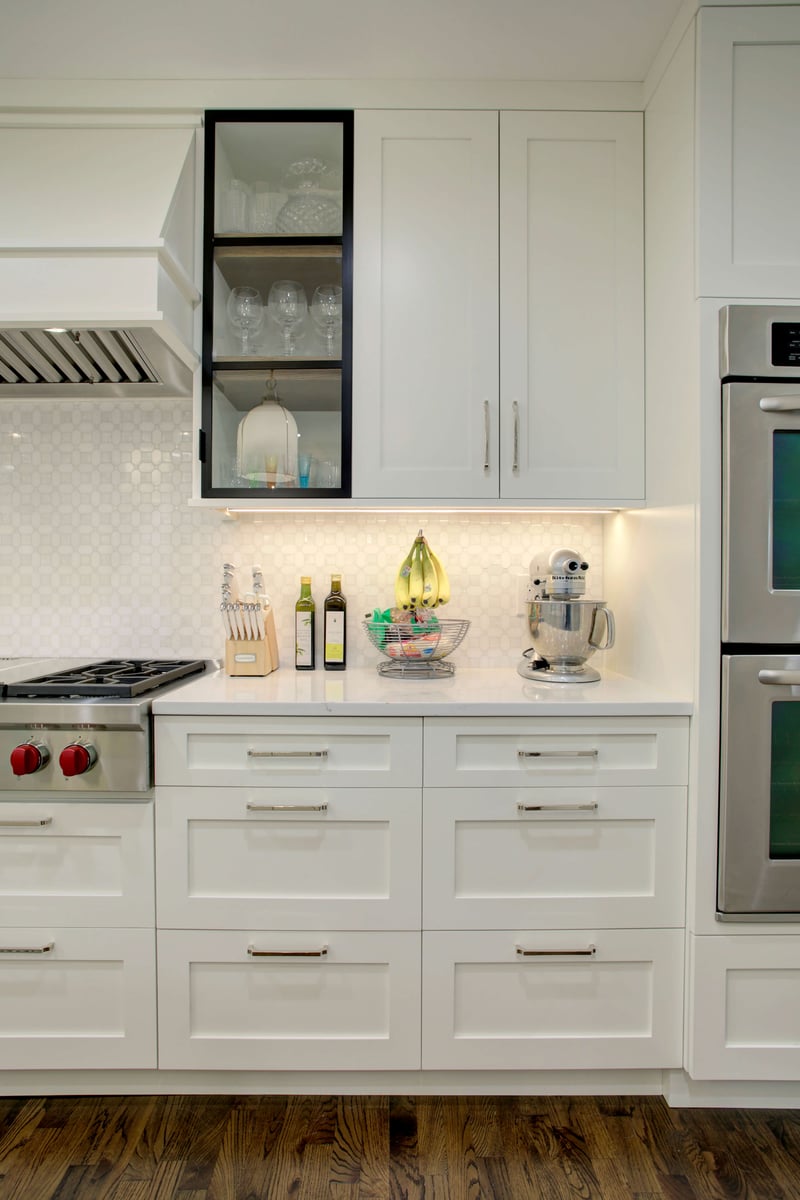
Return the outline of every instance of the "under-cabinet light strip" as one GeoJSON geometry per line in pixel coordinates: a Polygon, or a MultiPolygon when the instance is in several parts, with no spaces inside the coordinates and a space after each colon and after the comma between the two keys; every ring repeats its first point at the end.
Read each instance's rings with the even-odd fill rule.
{"type": "Polygon", "coordinates": [[[616,508],[527,509],[523,508],[453,508],[420,506],[384,507],[355,506],[343,508],[325,506],[304,508],[274,505],[261,508],[254,507],[238,508],[230,505],[217,510],[227,516],[249,515],[262,515],[273,512],[285,515],[293,513],[298,515],[309,514],[343,515],[349,513],[364,513],[405,515],[416,512],[422,513],[468,515],[540,515],[568,517],[572,515],[610,515],[624,510],[616,508]]]}

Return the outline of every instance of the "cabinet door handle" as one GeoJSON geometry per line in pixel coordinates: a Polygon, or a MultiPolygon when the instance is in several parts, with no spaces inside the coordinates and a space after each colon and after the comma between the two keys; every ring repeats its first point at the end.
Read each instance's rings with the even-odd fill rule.
{"type": "Polygon", "coordinates": [[[35,955],[46,954],[50,952],[54,949],[54,943],[53,942],[37,947],[0,947],[0,954],[18,954],[35,955]]]}
{"type": "Polygon", "coordinates": [[[47,818],[23,820],[0,820],[0,827],[43,827],[52,824],[52,816],[47,818]]]}
{"type": "Polygon", "coordinates": [[[800,411],[800,394],[777,397],[764,397],[759,400],[759,406],[762,411],[769,413],[793,412],[800,411]]]}
{"type": "Polygon", "coordinates": [[[293,804],[259,805],[248,802],[246,806],[248,811],[257,812],[282,812],[286,811],[297,812],[327,812],[328,806],[327,802],[315,805],[293,804]]]}
{"type": "Polygon", "coordinates": [[[515,949],[517,956],[524,957],[534,957],[571,956],[590,957],[595,955],[596,951],[596,947],[590,944],[588,947],[579,949],[528,949],[516,944],[515,949]]]}
{"type": "Polygon", "coordinates": [[[562,750],[544,751],[528,751],[518,750],[517,754],[519,759],[534,758],[574,758],[587,757],[596,758],[600,755],[597,748],[588,750],[562,750]]]}
{"type": "Polygon", "coordinates": [[[517,472],[519,469],[519,404],[515,399],[512,403],[513,423],[513,446],[512,471],[517,472]]]}
{"type": "Polygon", "coordinates": [[[253,758],[327,758],[328,754],[328,749],[318,750],[280,751],[262,751],[249,748],[247,752],[247,756],[253,758]]]}
{"type": "Polygon", "coordinates": [[[248,945],[247,949],[247,953],[251,958],[270,957],[323,957],[327,955],[328,951],[328,946],[324,945],[317,949],[307,950],[261,950],[257,949],[252,945],[248,945]]]}
{"type": "Polygon", "coordinates": [[[517,812],[523,812],[571,811],[596,811],[598,807],[598,802],[591,802],[580,804],[550,804],[528,805],[521,803],[517,803],[517,812]]]}
{"type": "Polygon", "coordinates": [[[483,467],[484,471],[490,470],[490,405],[488,400],[484,400],[483,404],[484,414],[484,460],[483,467]]]}
{"type": "Polygon", "coordinates": [[[768,685],[774,685],[793,686],[800,685],[800,670],[775,670],[765,669],[758,672],[758,681],[763,684],[768,685]]]}

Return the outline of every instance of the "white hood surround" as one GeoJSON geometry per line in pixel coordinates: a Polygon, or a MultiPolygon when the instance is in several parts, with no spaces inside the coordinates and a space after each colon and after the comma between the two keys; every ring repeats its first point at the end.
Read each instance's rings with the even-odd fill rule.
{"type": "Polygon", "coordinates": [[[200,118],[188,117],[172,123],[151,118],[96,118],[79,127],[65,127],[62,117],[0,124],[0,154],[5,178],[14,182],[0,192],[0,397],[190,395],[198,357],[195,351],[195,309],[201,297],[197,287],[196,130],[200,118]]]}

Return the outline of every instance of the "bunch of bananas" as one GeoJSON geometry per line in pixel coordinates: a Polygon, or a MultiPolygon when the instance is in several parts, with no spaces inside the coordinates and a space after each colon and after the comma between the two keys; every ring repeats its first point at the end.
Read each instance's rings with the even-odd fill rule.
{"type": "Polygon", "coordinates": [[[431,608],[447,603],[450,598],[450,586],[447,574],[440,561],[428,544],[421,529],[401,566],[396,577],[395,588],[396,605],[403,610],[414,610],[420,607],[431,608]]]}

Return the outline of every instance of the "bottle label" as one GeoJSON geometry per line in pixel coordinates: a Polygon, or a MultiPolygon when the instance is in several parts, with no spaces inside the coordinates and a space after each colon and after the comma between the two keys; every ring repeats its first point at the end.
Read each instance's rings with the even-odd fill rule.
{"type": "Polygon", "coordinates": [[[344,659],[344,635],[345,613],[332,611],[326,614],[324,660],[328,663],[342,663],[344,659]]]}
{"type": "Polygon", "coordinates": [[[295,614],[295,657],[297,665],[310,665],[313,661],[313,648],[312,644],[313,632],[313,613],[300,611],[295,614]]]}

